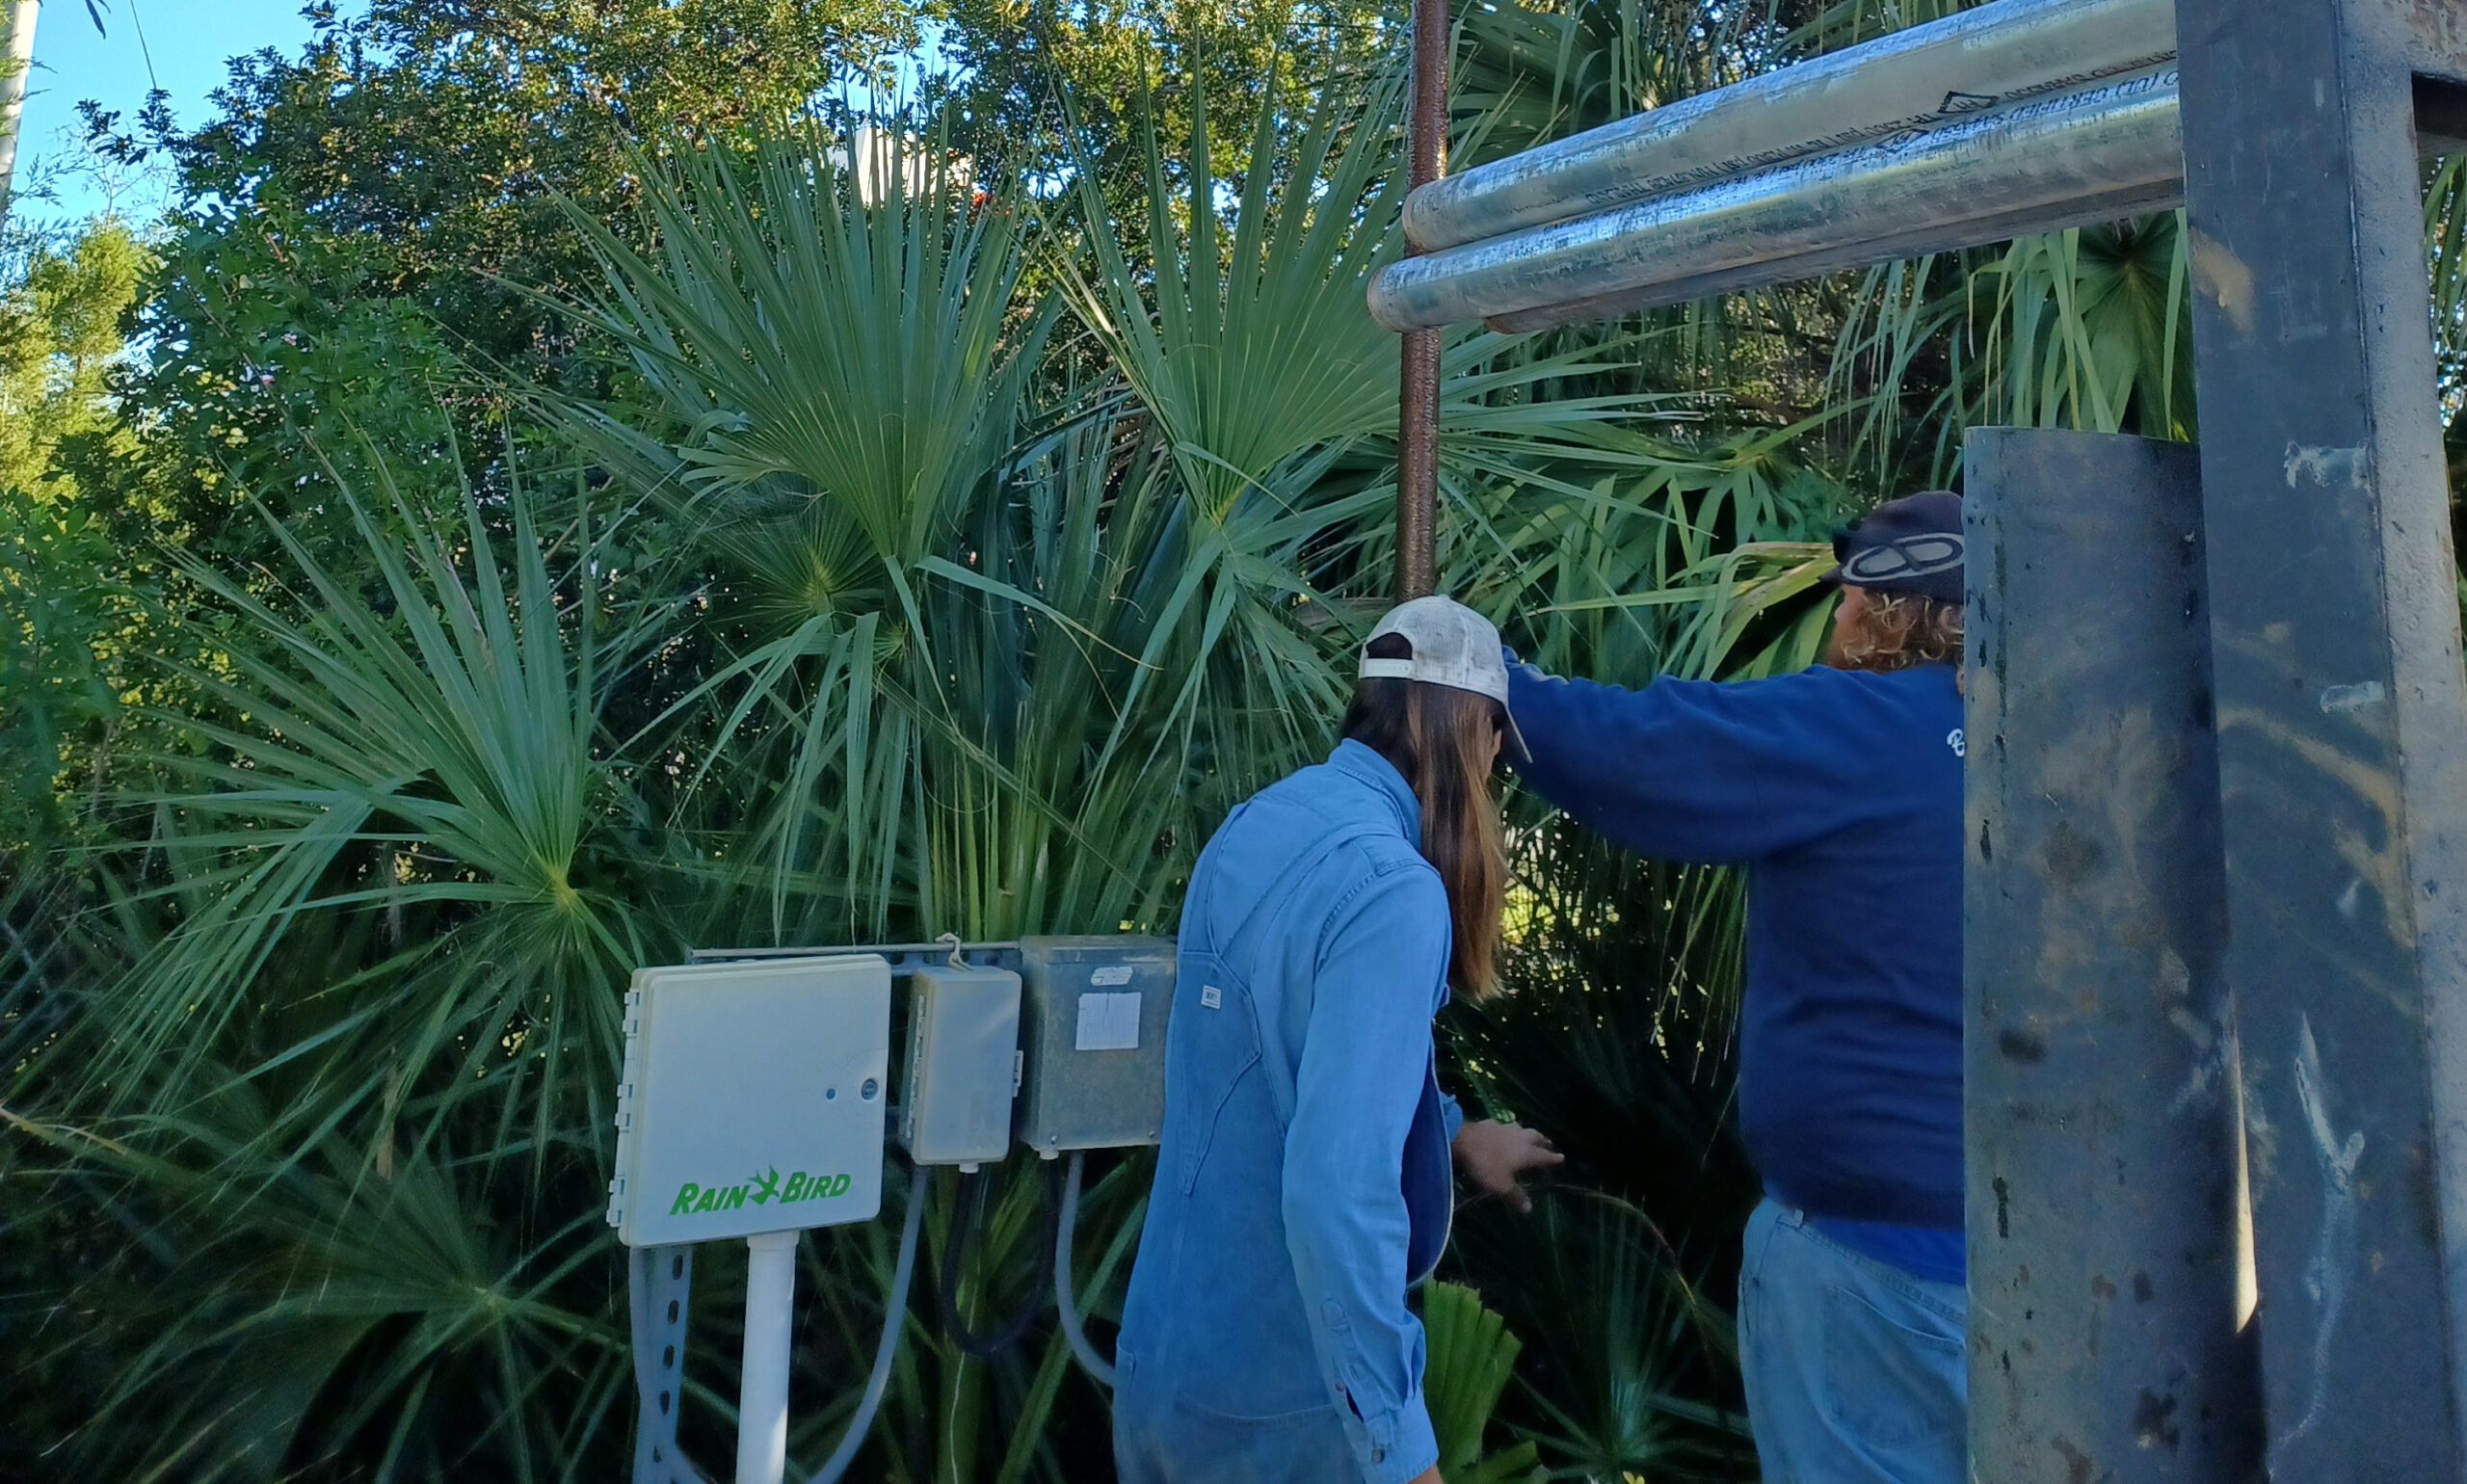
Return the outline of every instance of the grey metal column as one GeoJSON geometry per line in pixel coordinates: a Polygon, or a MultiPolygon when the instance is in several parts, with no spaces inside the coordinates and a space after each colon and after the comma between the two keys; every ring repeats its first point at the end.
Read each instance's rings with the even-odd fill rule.
{"type": "Polygon", "coordinates": [[[2261,1432],[2241,1191],[2234,1022],[2219,967],[2225,941],[2197,452],[2190,446],[2071,432],[1973,429],[1965,444],[1969,597],[1966,675],[1965,1076],[1971,1324],[1971,1477],[1985,1484],[2170,1481],[2239,1484],[2259,1478],[2261,1432]]]}
{"type": "Polygon", "coordinates": [[[2230,943],[2225,964],[2241,1024],[2272,1478],[2440,1483],[2467,1478],[2459,1386],[2467,1340],[2467,713],[2423,253],[2411,69],[2462,70],[2457,0],[2179,0],[2178,20],[2230,943]]]}

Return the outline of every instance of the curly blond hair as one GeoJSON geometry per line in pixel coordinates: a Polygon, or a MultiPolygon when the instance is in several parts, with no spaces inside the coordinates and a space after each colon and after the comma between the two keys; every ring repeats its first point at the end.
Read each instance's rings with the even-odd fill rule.
{"type": "Polygon", "coordinates": [[[1964,640],[1964,610],[1961,604],[1949,603],[1913,594],[1870,590],[1867,592],[1865,607],[1854,629],[1842,637],[1838,652],[1840,668],[1889,674],[1927,663],[1960,664],[1964,640]]]}

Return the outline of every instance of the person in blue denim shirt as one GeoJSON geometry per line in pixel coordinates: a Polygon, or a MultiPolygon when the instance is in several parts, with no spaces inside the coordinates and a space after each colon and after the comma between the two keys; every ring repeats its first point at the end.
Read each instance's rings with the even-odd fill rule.
{"type": "Polygon", "coordinates": [[[1442,596],[1393,609],[1365,647],[1357,696],[1331,758],[1281,781],[1236,808],[1202,852],[1185,901],[1167,1051],[1165,1126],[1118,1344],[1114,1446],[1122,1484],[1436,1484],[1438,1448],[1420,1391],[1425,1340],[1407,1295],[1444,1249],[1452,1208],[1450,1148],[1474,1185],[1515,1199],[1517,1173],[1558,1158],[1529,1130],[1494,1123],[1465,1124],[1436,1083],[1432,1020],[1450,993],[1489,993],[1505,880],[1493,772],[1509,728],[1497,632],[1484,619],[1442,596]]]}
{"type": "Polygon", "coordinates": [[[1522,664],[1512,669],[1510,706],[1532,749],[1518,770],[1527,784],[1604,835],[1657,860],[1744,865],[1748,902],[1738,1101],[1741,1130],[1766,1191],[1746,1228],[1738,1312],[1738,1348],[1752,1432],[1766,1484],[1960,1484],[1966,1477],[1966,1300],[1963,1218],[1961,949],[1963,713],[1960,687],[1963,543],[1957,495],[1937,490],[1887,503],[1836,542],[1841,600],[1825,663],[1798,674],[1729,683],[1660,678],[1638,690],[1552,677],[1522,664]]]}

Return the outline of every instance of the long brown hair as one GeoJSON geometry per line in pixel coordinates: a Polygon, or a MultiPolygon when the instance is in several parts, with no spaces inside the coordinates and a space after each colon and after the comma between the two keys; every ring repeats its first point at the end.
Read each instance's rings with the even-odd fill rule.
{"type": "MultiPolygon", "coordinates": [[[[1478,1000],[1494,993],[1506,879],[1499,812],[1490,761],[1506,721],[1499,702],[1472,692],[1403,678],[1363,678],[1343,722],[1342,736],[1377,750],[1404,777],[1421,804],[1421,852],[1442,877],[1453,928],[1448,981],[1458,993],[1478,1000]]],[[[1409,659],[1411,642],[1398,633],[1372,640],[1367,651],[1372,658],[1409,659]]]]}

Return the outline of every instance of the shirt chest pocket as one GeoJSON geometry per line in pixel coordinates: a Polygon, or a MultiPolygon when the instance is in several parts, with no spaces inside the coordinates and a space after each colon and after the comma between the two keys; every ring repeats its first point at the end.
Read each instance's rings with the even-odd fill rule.
{"type": "Polygon", "coordinates": [[[1247,1084],[1260,1078],[1261,1038],[1256,1007],[1247,986],[1229,972],[1214,953],[1184,953],[1179,962],[1177,1000],[1168,1040],[1168,1087],[1179,1093],[1172,1114],[1183,1124],[1179,1142],[1183,1152],[1178,1181],[1182,1194],[1189,1195],[1205,1164],[1226,1110],[1247,1084]]]}

